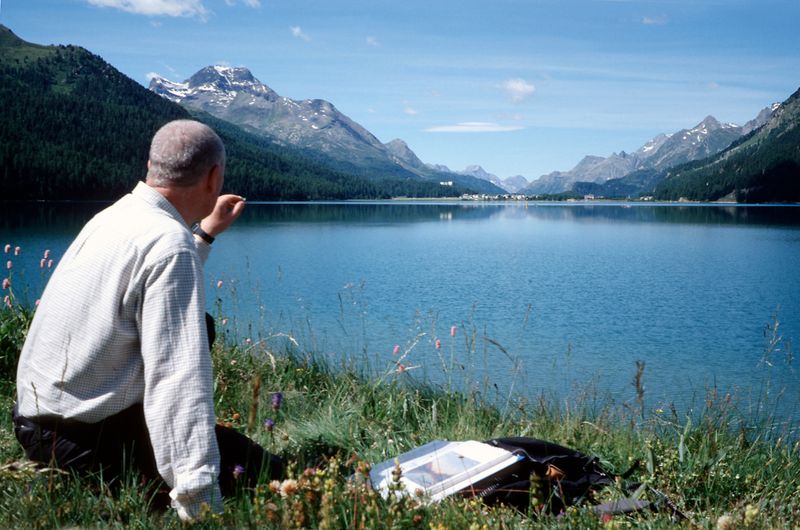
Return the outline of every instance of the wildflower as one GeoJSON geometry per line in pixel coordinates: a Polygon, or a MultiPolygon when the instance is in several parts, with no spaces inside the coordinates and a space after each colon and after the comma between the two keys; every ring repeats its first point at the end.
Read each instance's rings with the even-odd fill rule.
{"type": "Polygon", "coordinates": [[[716,526],[716,530],[729,530],[734,528],[736,521],[732,516],[728,514],[724,514],[717,519],[716,526]]]}
{"type": "Polygon", "coordinates": [[[9,295],[5,295],[4,300],[4,304],[10,308],[11,307],[12,307],[11,299],[10,299],[9,295]]]}
{"type": "Polygon", "coordinates": [[[272,480],[268,485],[270,492],[274,494],[279,492],[281,484],[280,481],[276,480],[272,480]]]}
{"type": "Polygon", "coordinates": [[[222,287],[223,283],[223,281],[222,280],[218,280],[216,284],[216,286],[218,289],[222,287]]]}
{"type": "Polygon", "coordinates": [[[283,397],[281,392],[277,392],[273,393],[271,398],[272,408],[274,411],[278,411],[280,409],[282,402],[283,397]]]}
{"type": "Polygon", "coordinates": [[[34,303],[34,304],[37,308],[38,306],[39,305],[41,300],[40,299],[36,299],[34,303]]]}
{"type": "Polygon", "coordinates": [[[10,284],[10,280],[8,278],[4,278],[2,283],[2,287],[4,290],[9,288],[10,284]]]}
{"type": "Polygon", "coordinates": [[[227,318],[223,318],[221,322],[223,326],[226,326],[228,324],[228,320],[227,318]]]}
{"type": "Polygon", "coordinates": [[[13,264],[11,260],[8,260],[6,266],[8,270],[12,269],[13,264]]]}
{"type": "Polygon", "coordinates": [[[435,343],[435,347],[436,349],[440,349],[441,347],[441,341],[440,339],[436,339],[435,343]]]}
{"type": "Polygon", "coordinates": [[[759,515],[759,508],[749,503],[745,508],[745,514],[744,521],[746,525],[751,525],[759,515]]]}
{"type": "Polygon", "coordinates": [[[298,482],[294,479],[285,479],[280,485],[280,495],[283,497],[288,497],[293,495],[297,492],[298,488],[298,482]]]}
{"type": "Polygon", "coordinates": [[[4,248],[4,251],[6,254],[9,253],[10,249],[11,249],[11,245],[7,243],[4,248]]]}
{"type": "Polygon", "coordinates": [[[396,369],[397,373],[403,373],[406,371],[406,367],[402,363],[398,363],[396,369]]]}
{"type": "Polygon", "coordinates": [[[393,349],[393,353],[394,355],[398,355],[400,351],[400,347],[399,344],[396,344],[393,349]]]}
{"type": "Polygon", "coordinates": [[[274,420],[270,419],[268,419],[264,421],[264,427],[267,431],[268,432],[273,432],[275,424],[274,420]]]}
{"type": "Polygon", "coordinates": [[[21,247],[20,246],[16,246],[14,249],[14,256],[19,256],[21,251],[21,247]]]}
{"type": "Polygon", "coordinates": [[[451,328],[450,333],[451,337],[455,337],[456,333],[456,326],[451,326],[451,328]]]}
{"type": "Polygon", "coordinates": [[[53,260],[51,259],[49,259],[47,263],[47,269],[52,268],[53,264],[53,260]]]}
{"type": "Polygon", "coordinates": [[[50,255],[50,250],[48,249],[46,249],[43,254],[43,258],[46,259],[48,259],[50,255]]]}
{"type": "Polygon", "coordinates": [[[245,472],[245,468],[239,464],[236,464],[233,469],[233,475],[234,479],[238,480],[245,472]]]}
{"type": "Polygon", "coordinates": [[[250,338],[246,338],[244,341],[244,343],[249,345],[250,343],[251,345],[252,340],[250,338]]]}
{"type": "Polygon", "coordinates": [[[43,257],[40,261],[40,268],[44,268],[46,264],[46,259],[44,258],[43,257]]]}

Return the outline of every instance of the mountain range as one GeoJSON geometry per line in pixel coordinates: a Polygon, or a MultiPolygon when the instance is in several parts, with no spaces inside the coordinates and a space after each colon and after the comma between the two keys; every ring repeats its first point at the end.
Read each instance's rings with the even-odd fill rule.
{"type": "Polygon", "coordinates": [[[395,139],[385,145],[366,129],[341,112],[330,102],[320,99],[295,100],[282,96],[254,77],[247,68],[214,65],[203,68],[183,82],[174,82],[158,76],[152,77],[149,87],[151,91],[187,108],[202,111],[240,126],[246,130],[266,136],[277,144],[295,147],[340,170],[373,178],[400,178],[421,179],[433,182],[451,182],[466,189],[481,193],[502,194],[505,190],[487,181],[470,175],[438,170],[424,164],[401,139],[395,139]]]}
{"type": "Polygon", "coordinates": [[[504,190],[531,195],[544,188],[565,197],[591,193],[607,197],[636,197],[649,194],[668,200],[800,201],[800,92],[764,110],[744,126],[723,124],[710,116],[693,128],[655,137],[633,153],[620,152],[604,158],[587,156],[571,171],[551,173],[529,184],[522,175],[503,180],[475,164],[460,171],[422,162],[400,138],[384,143],[322,99],[296,101],[278,95],[244,68],[206,67],[181,84],[154,77],[148,90],[115,69],[101,58],[78,46],[43,46],[26,42],[0,24],[0,182],[5,196],[20,199],[115,199],[143,176],[149,138],[160,125],[175,118],[194,118],[209,124],[221,135],[229,153],[225,184],[250,198],[288,200],[458,196],[464,193],[504,194],[504,190]]]}
{"type": "MultiPolygon", "coordinates": [[[[555,194],[572,191],[589,191],[603,194],[603,188],[586,184],[600,184],[621,178],[638,171],[640,175],[653,175],[663,170],[688,162],[705,158],[722,151],[743,135],[752,131],[765,124],[780,104],[775,104],[759,112],[758,116],[743,126],[727,123],[721,123],[712,116],[708,116],[696,126],[670,134],[660,134],[646,143],[633,153],[614,153],[607,157],[586,156],[572,169],[564,172],[556,171],[540,177],[521,191],[529,195],[555,194]]],[[[640,179],[644,189],[634,191],[652,191],[653,183],[646,179],[640,179]]],[[[609,195],[617,195],[611,189],[609,195]]]]}
{"type": "Polygon", "coordinates": [[[334,168],[309,151],[278,144],[262,134],[254,134],[205,112],[188,109],[155,94],[121,73],[97,55],[77,46],[43,46],[26,42],[4,26],[0,26],[0,184],[6,198],[27,199],[112,200],[129,191],[145,175],[149,141],[155,131],[168,120],[193,118],[209,124],[223,138],[228,154],[226,169],[226,187],[250,198],[264,200],[373,199],[397,197],[453,197],[473,190],[455,185],[447,186],[415,176],[403,177],[388,176],[379,180],[334,168]]]}

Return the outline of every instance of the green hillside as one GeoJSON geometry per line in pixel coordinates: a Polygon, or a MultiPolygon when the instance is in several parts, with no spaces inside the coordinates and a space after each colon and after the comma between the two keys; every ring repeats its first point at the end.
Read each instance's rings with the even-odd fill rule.
{"type": "Polygon", "coordinates": [[[726,197],[734,198],[738,202],[758,203],[763,202],[800,202],[800,89],[784,102],[764,126],[743,137],[721,153],[706,159],[673,168],[655,189],[655,198],[663,200],[677,200],[682,198],[690,200],[713,201],[726,197]]]}
{"type": "MultiPolygon", "coordinates": [[[[113,199],[129,191],[136,181],[144,178],[150,137],[162,125],[171,119],[192,117],[185,109],[154,94],[118,71],[98,56],[76,46],[42,46],[22,41],[5,26],[0,26],[0,180],[4,199],[113,199]]],[[[246,132],[233,125],[205,115],[196,118],[211,125],[225,141],[228,153],[226,188],[253,199],[277,199],[296,200],[458,195],[464,190],[408,179],[385,180],[375,183],[361,177],[335,170],[296,151],[275,145],[267,139],[246,132]]]]}

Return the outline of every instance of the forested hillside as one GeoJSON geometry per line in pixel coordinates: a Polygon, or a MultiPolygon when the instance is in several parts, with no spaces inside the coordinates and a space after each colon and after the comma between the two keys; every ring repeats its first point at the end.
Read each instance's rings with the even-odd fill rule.
{"type": "MultiPolygon", "coordinates": [[[[24,42],[5,27],[0,26],[0,180],[4,199],[113,199],[129,191],[145,174],[149,140],[158,127],[171,119],[191,117],[185,109],[152,93],[122,74],[98,56],[76,46],[41,46],[24,42]]],[[[274,145],[268,140],[206,115],[197,115],[198,119],[211,125],[225,141],[228,152],[226,188],[253,199],[308,199],[383,198],[397,196],[439,196],[460,194],[463,189],[442,187],[435,183],[406,180],[386,180],[375,183],[363,178],[334,170],[295,151],[274,145]]]]}
{"type": "Polygon", "coordinates": [[[739,202],[800,202],[800,89],[783,103],[764,126],[743,137],[721,153],[707,159],[687,164],[670,170],[666,177],[656,188],[655,195],[657,199],[672,200],[685,199],[701,201],[714,201],[728,196],[739,202]]]}

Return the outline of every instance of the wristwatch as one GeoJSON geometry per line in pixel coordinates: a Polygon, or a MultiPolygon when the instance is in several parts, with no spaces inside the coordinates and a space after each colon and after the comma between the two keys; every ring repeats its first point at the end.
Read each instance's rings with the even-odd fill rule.
{"type": "Polygon", "coordinates": [[[209,245],[214,242],[215,238],[206,232],[202,229],[199,223],[195,223],[192,227],[192,232],[199,237],[209,245]]]}

